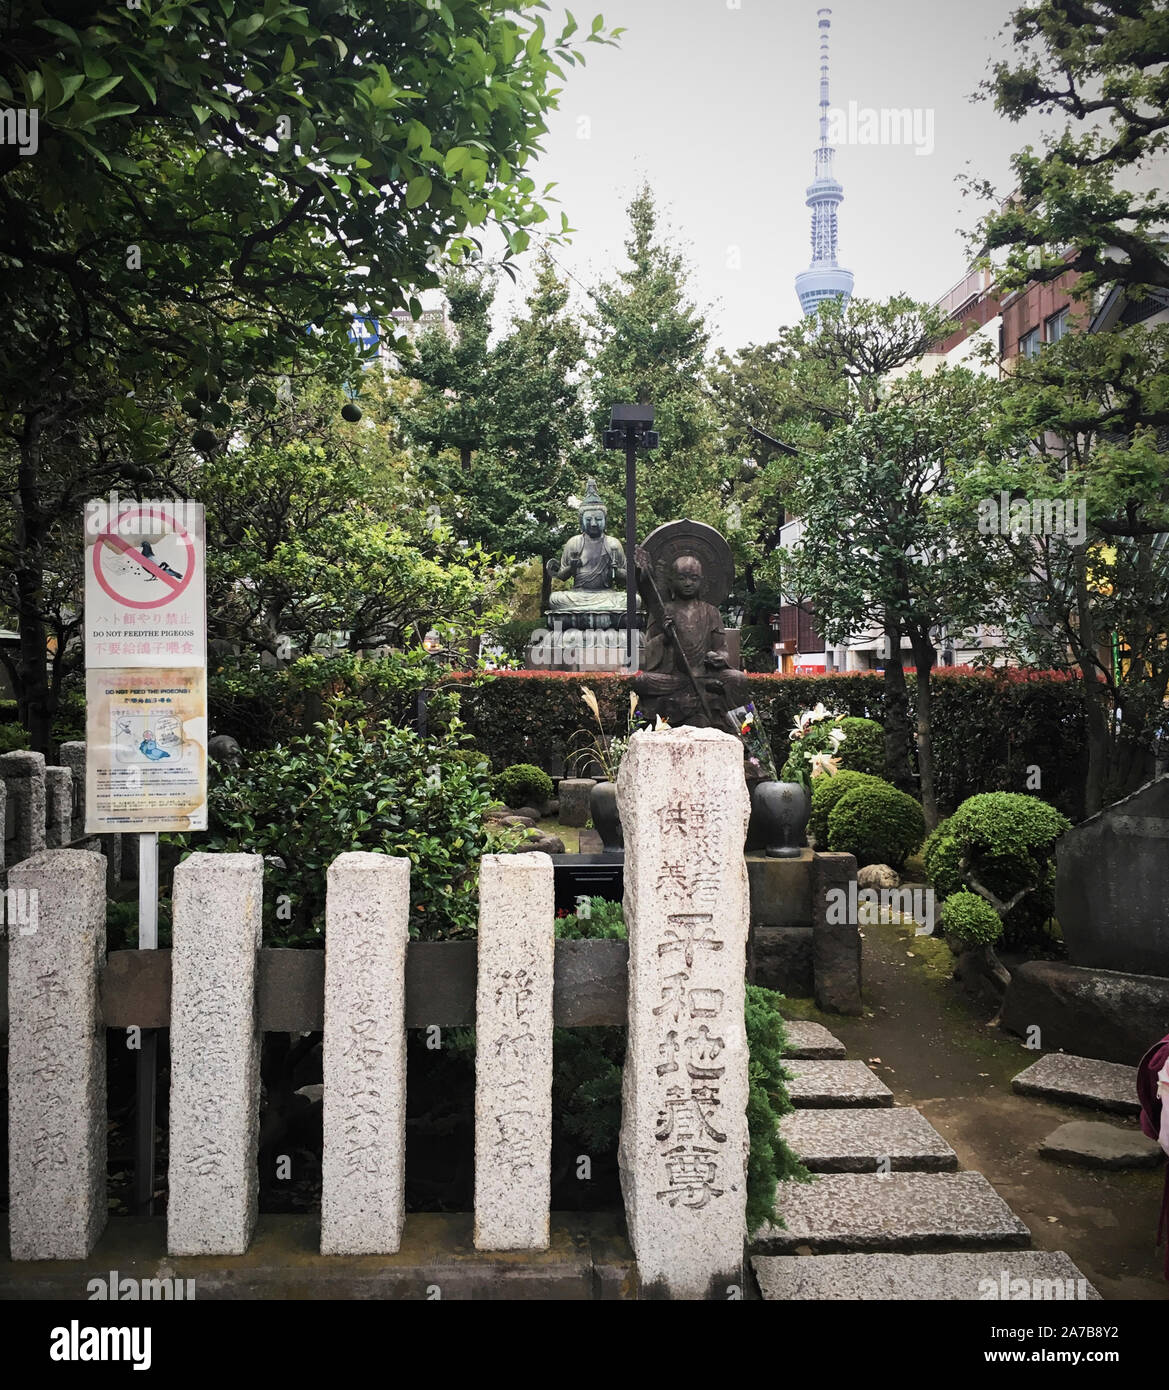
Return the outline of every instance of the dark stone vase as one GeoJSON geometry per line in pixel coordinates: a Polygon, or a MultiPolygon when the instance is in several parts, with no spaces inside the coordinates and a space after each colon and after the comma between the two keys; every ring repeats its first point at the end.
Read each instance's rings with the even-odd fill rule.
{"type": "Polygon", "coordinates": [[[769,857],[783,858],[798,857],[806,846],[806,829],[810,813],[810,799],[802,784],[765,780],[755,783],[751,796],[751,819],[749,827],[749,840],[763,844],[769,857]]]}
{"type": "Polygon", "coordinates": [[[618,809],[616,785],[610,781],[598,781],[590,790],[590,814],[594,827],[600,834],[605,850],[620,849],[624,848],[623,831],[618,809]]]}

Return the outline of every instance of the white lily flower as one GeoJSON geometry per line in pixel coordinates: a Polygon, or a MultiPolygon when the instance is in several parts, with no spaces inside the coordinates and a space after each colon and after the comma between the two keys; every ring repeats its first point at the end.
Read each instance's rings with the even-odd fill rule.
{"type": "Polygon", "coordinates": [[[846,740],[846,734],[839,727],[835,727],[830,732],[828,736],[832,746],[832,750],[835,754],[841,743],[846,740]]]}
{"type": "Polygon", "coordinates": [[[838,760],[828,753],[819,752],[805,755],[812,764],[811,773],[812,778],[822,775],[832,776],[838,771],[839,765],[838,760]]]}
{"type": "Polygon", "coordinates": [[[810,722],[818,722],[831,716],[822,702],[818,702],[814,708],[810,713],[810,722]]]}

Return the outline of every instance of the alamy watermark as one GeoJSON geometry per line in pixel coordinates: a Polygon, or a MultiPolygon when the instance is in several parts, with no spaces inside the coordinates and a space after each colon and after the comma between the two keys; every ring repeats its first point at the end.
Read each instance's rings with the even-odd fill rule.
{"type": "Polygon", "coordinates": [[[846,108],[830,107],[828,113],[828,139],[832,145],[854,145],[911,146],[917,156],[930,155],[934,150],[934,108],[882,108],[860,107],[855,100],[850,100],[846,108]]]}
{"type": "Polygon", "coordinates": [[[1040,536],[1057,535],[1067,537],[1075,547],[1085,543],[1087,530],[1087,498],[1013,498],[1003,489],[998,498],[986,497],[978,502],[978,532],[983,535],[1023,535],[1040,536]]]}
{"type": "Polygon", "coordinates": [[[10,937],[17,935],[24,937],[35,935],[38,929],[39,915],[39,890],[31,888],[10,887],[5,890],[0,900],[3,911],[3,924],[6,929],[0,936],[6,935],[10,937]]]}
{"type": "Polygon", "coordinates": [[[997,1279],[990,1277],[981,1279],[978,1284],[979,1300],[1020,1301],[1074,1301],[1087,1300],[1089,1296],[1087,1279],[1031,1278],[1012,1278],[1009,1270],[1002,1269],[997,1279]]]}
{"type": "Polygon", "coordinates": [[[136,499],[122,497],[114,488],[108,500],[94,499],[86,503],[85,523],[87,534],[95,536],[103,532],[123,536],[140,534],[144,528],[143,522],[159,522],[190,533],[197,520],[201,504],[186,499],[136,499]]]}
{"type": "Polygon", "coordinates": [[[830,925],[862,925],[869,922],[911,918],[917,925],[915,935],[932,935],[935,918],[935,893],[931,887],[867,888],[859,889],[854,878],[846,888],[830,888],[826,894],[826,922],[830,925]],[[864,922],[860,915],[862,907],[866,909],[864,922]]]}
{"type": "Polygon", "coordinates": [[[625,629],[584,630],[572,628],[539,628],[534,631],[527,653],[527,660],[532,668],[636,672],[639,668],[642,636],[640,630],[634,629],[631,655],[627,649],[627,633],[625,629]]]}
{"type": "Polygon", "coordinates": [[[7,108],[0,112],[0,144],[7,146],[15,146],[21,156],[31,156],[36,154],[39,147],[39,111],[35,108],[7,108]]]}

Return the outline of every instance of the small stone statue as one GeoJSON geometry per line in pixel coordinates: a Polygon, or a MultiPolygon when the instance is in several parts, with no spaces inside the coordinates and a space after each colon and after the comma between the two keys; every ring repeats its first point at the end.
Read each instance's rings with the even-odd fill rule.
{"type": "Polygon", "coordinates": [[[229,767],[238,766],[243,753],[240,746],[232,735],[213,733],[208,742],[207,750],[208,756],[213,762],[229,767]]]}
{"type": "Polygon", "coordinates": [[[625,608],[626,558],[620,542],[606,534],[607,510],[596,489],[595,481],[590,477],[580,511],[581,533],[571,538],[564,547],[560,561],[549,559],[546,569],[553,579],[573,580],[573,589],[553,592],[550,596],[548,612],[553,619],[580,614],[607,615],[613,627],[625,608]]]}
{"type": "Polygon", "coordinates": [[[633,682],[645,713],[650,719],[659,714],[673,726],[714,727],[729,733],[728,710],[744,705],[749,699],[745,674],[729,667],[725,629],[718,608],[699,597],[703,581],[702,563],[696,556],[683,554],[674,558],[667,573],[671,597],[663,602],[657,592],[650,555],[640,546],[635,555],[649,613],[641,670],[633,682]]]}

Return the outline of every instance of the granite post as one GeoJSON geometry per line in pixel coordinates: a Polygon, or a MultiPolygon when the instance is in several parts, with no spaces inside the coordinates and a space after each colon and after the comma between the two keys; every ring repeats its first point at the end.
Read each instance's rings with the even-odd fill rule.
{"type": "Polygon", "coordinates": [[[813,925],[812,946],[814,989],[816,1006],[828,1012],[859,1016],[863,1010],[861,990],[861,940],[855,907],[855,893],[850,893],[850,885],[855,881],[857,872],[855,857],[849,854],[816,852],[813,857],[812,878],[813,925]]]}
{"type": "Polygon", "coordinates": [[[554,893],[552,860],[547,854],[487,855],[480,861],[476,1038],[474,1245],[481,1250],[545,1250],[549,1244],[552,1122],[554,940],[554,893]]]}
{"type": "Polygon", "coordinates": [[[45,828],[46,848],[62,848],[67,846],[72,838],[72,775],[69,769],[64,767],[45,767],[46,802],[46,823],[45,828]]]}
{"type": "Polygon", "coordinates": [[[85,833],[86,745],[85,741],[67,741],[59,745],[59,757],[61,765],[70,769],[73,804],[72,815],[73,827],[70,839],[80,839],[85,833]]]}
{"type": "Polygon", "coordinates": [[[9,876],[8,905],[9,937],[9,1170],[11,1255],[14,1260],[85,1259],[106,1224],[106,1042],[98,995],[99,973],[105,954],[105,903],[104,866],[100,856],[80,850],[42,851],[14,866],[9,876]]]}
{"type": "Polygon", "coordinates": [[[558,819],[560,824],[577,828],[584,828],[590,817],[590,796],[593,786],[597,784],[593,778],[565,778],[560,781],[558,788],[559,808],[558,819]]]}
{"type": "Polygon", "coordinates": [[[628,1227],[643,1291],[650,1296],[724,1299],[742,1287],[746,1205],[748,1058],[743,1009],[750,898],[743,852],[749,811],[741,742],[721,730],[681,728],[633,734],[618,776],[618,797],[625,837],[625,915],[629,936],[629,1011],[619,1158],[628,1227]]]}
{"type": "Polygon", "coordinates": [[[368,852],[347,852],[336,858],[327,873],[324,1033],[323,1149],[320,1251],[324,1254],[393,1254],[400,1249],[404,1219],[406,1075],[405,970],[409,926],[409,859],[368,852]]]}
{"type": "Polygon", "coordinates": [[[0,755],[0,778],[5,783],[8,802],[6,817],[11,824],[11,837],[8,847],[8,861],[11,866],[46,849],[45,829],[46,807],[45,760],[43,754],[22,750],[0,755]]]}
{"type": "Polygon", "coordinates": [[[260,1037],[255,986],[261,935],[263,860],[258,854],[196,853],[175,867],[173,885],[170,1132],[168,1222],[168,1252],[174,1255],[243,1254],[248,1249],[257,1211],[257,1163],[260,1037]]]}

